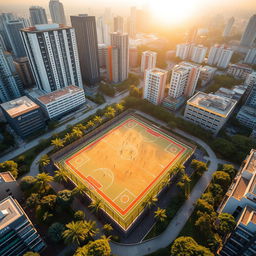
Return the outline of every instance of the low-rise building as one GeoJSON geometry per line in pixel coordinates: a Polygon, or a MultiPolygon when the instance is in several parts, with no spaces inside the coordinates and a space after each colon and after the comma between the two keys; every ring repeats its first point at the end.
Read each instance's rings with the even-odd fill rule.
{"type": "Polygon", "coordinates": [[[250,106],[245,105],[243,106],[242,106],[238,113],[236,117],[240,124],[241,124],[251,129],[254,129],[256,126],[256,109],[254,107],[250,107],[250,106]]]}
{"type": "Polygon", "coordinates": [[[177,110],[186,102],[186,98],[183,96],[177,97],[179,98],[175,98],[168,96],[163,100],[162,104],[164,107],[172,111],[176,111],[177,110]]]}
{"type": "Polygon", "coordinates": [[[21,256],[28,251],[39,252],[45,248],[45,244],[37,232],[37,231],[17,201],[10,196],[0,201],[0,256],[21,256]]]}
{"type": "Polygon", "coordinates": [[[214,75],[217,70],[218,69],[213,67],[207,66],[205,66],[200,68],[200,78],[202,82],[202,86],[204,86],[209,83],[213,79],[214,75]]]}
{"type": "Polygon", "coordinates": [[[231,75],[236,78],[239,79],[246,79],[247,76],[253,72],[253,69],[249,66],[245,64],[233,64],[229,65],[229,67],[227,71],[227,74],[231,75]]]}
{"type": "Polygon", "coordinates": [[[41,106],[44,112],[45,112],[49,119],[56,119],[70,112],[84,104],[85,104],[86,100],[85,99],[85,94],[83,89],[73,85],[64,88],[60,90],[55,91],[51,93],[46,94],[41,91],[37,90],[32,91],[29,95],[41,106]]]}
{"type": "Polygon", "coordinates": [[[208,94],[201,92],[199,92],[196,94],[187,101],[187,103],[184,115],[185,119],[194,123],[211,132],[216,135],[224,125],[231,115],[238,101],[228,98],[219,96],[212,94],[208,94]]]}
{"type": "Polygon", "coordinates": [[[247,87],[243,85],[237,85],[232,88],[233,89],[228,89],[223,87],[219,88],[219,90],[214,94],[220,96],[225,97],[239,101],[240,101],[244,94],[245,94],[247,87]]]}
{"type": "Polygon", "coordinates": [[[6,119],[11,126],[17,133],[19,135],[24,138],[36,132],[45,128],[45,119],[43,115],[42,111],[39,105],[34,102],[26,96],[24,96],[14,100],[6,102],[0,105],[6,119]]]}
{"type": "Polygon", "coordinates": [[[3,172],[1,173],[0,174],[0,200],[2,200],[7,197],[10,196],[11,196],[16,199],[21,199],[22,197],[22,192],[20,189],[19,185],[16,180],[10,172],[3,172]]]}

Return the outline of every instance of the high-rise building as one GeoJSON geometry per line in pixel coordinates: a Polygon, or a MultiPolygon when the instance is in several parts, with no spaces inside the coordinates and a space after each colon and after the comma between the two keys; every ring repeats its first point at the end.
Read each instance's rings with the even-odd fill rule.
{"type": "Polygon", "coordinates": [[[14,71],[14,67],[12,66],[13,59],[12,61],[11,55],[5,52],[0,48],[0,102],[4,102],[17,98],[21,96],[22,86],[18,76],[12,71],[14,71]],[[11,58],[11,62],[7,59],[11,58]]]}
{"type": "Polygon", "coordinates": [[[22,255],[29,251],[38,252],[43,251],[45,244],[39,235],[37,231],[28,217],[18,202],[10,196],[0,201],[0,256],[15,256],[22,255]]]}
{"type": "Polygon", "coordinates": [[[116,32],[123,33],[124,31],[124,21],[123,17],[119,16],[115,17],[114,18],[114,32],[116,32]]]}
{"type": "Polygon", "coordinates": [[[197,45],[193,47],[191,58],[191,61],[198,63],[202,63],[204,60],[206,55],[207,49],[207,47],[205,47],[202,45],[197,45]]]}
{"type": "Polygon", "coordinates": [[[228,21],[224,29],[222,36],[224,37],[228,37],[230,35],[233,25],[235,21],[234,17],[231,17],[228,21]]]}
{"type": "Polygon", "coordinates": [[[200,65],[187,62],[181,62],[173,68],[172,73],[168,95],[173,98],[178,98],[181,96],[190,97],[194,94],[199,77],[200,73],[200,65]]]}
{"type": "Polygon", "coordinates": [[[43,7],[37,6],[33,6],[29,8],[30,15],[30,19],[31,23],[32,26],[40,24],[47,24],[48,22],[45,9],[43,7]]]}
{"type": "Polygon", "coordinates": [[[18,58],[26,56],[26,52],[21,38],[20,30],[24,28],[25,26],[24,20],[20,19],[16,19],[18,20],[14,20],[6,21],[5,26],[8,38],[10,42],[12,50],[16,58],[18,58]]]}
{"type": "Polygon", "coordinates": [[[98,43],[100,44],[104,44],[108,45],[110,44],[110,40],[109,25],[104,22],[104,20],[103,16],[99,17],[98,16],[97,23],[97,31],[98,43]]]}
{"type": "Polygon", "coordinates": [[[129,50],[129,67],[132,68],[133,68],[137,67],[138,61],[138,51],[136,46],[132,46],[134,47],[130,47],[129,50]]]}
{"type": "Polygon", "coordinates": [[[82,88],[82,83],[78,52],[76,42],[76,38],[74,28],[68,26],[56,24],[48,24],[46,25],[37,25],[34,27],[29,27],[21,30],[22,39],[26,49],[33,75],[38,88],[46,92],[51,92],[63,88],[72,84],[82,88]]]}
{"type": "Polygon", "coordinates": [[[33,88],[31,87],[35,86],[35,82],[31,69],[28,58],[27,57],[23,57],[21,58],[15,59],[14,63],[16,70],[16,71],[20,78],[23,84],[24,88],[24,89],[33,88]]]}
{"type": "Polygon", "coordinates": [[[192,54],[193,47],[194,45],[190,43],[183,43],[185,44],[180,44],[176,45],[176,57],[178,57],[183,60],[188,59],[190,59],[192,54]]]}
{"type": "Polygon", "coordinates": [[[135,38],[136,36],[136,20],[137,12],[136,7],[131,7],[130,12],[130,17],[128,19],[128,33],[131,38],[135,38]]]}
{"type": "Polygon", "coordinates": [[[213,67],[207,66],[205,66],[200,68],[200,78],[202,82],[202,86],[204,86],[209,83],[213,79],[214,75],[217,70],[218,69],[213,67]]]}
{"type": "Polygon", "coordinates": [[[147,69],[145,72],[144,84],[143,93],[143,98],[156,105],[158,105],[162,103],[164,97],[164,93],[166,86],[168,71],[157,68],[153,68],[151,69],[147,69]]]}
{"type": "Polygon", "coordinates": [[[84,15],[75,16],[71,16],[71,23],[75,30],[77,40],[77,44],[78,50],[81,69],[83,82],[88,86],[93,86],[100,81],[99,59],[98,56],[98,47],[97,34],[95,17],[84,14],[84,15]]]}
{"type": "Polygon", "coordinates": [[[117,48],[118,50],[118,81],[121,82],[127,79],[128,78],[129,66],[129,41],[128,34],[124,33],[124,34],[116,32],[112,33],[111,34],[111,44],[112,46],[117,48]]]}
{"type": "Polygon", "coordinates": [[[157,53],[152,51],[146,51],[142,53],[141,62],[141,72],[143,72],[147,69],[151,69],[156,67],[157,53]]]}
{"type": "Polygon", "coordinates": [[[244,60],[245,63],[250,64],[256,64],[256,48],[252,48],[250,49],[249,49],[244,60]]]}
{"type": "Polygon", "coordinates": [[[223,68],[227,68],[229,64],[233,54],[233,51],[229,48],[228,48],[223,45],[214,45],[216,46],[212,46],[208,55],[208,58],[207,63],[210,65],[215,65],[218,67],[223,68]]]}
{"type": "Polygon", "coordinates": [[[105,57],[107,72],[107,79],[111,82],[118,83],[119,81],[119,74],[118,57],[118,48],[113,46],[107,46],[105,49],[105,57]]]}
{"type": "Polygon", "coordinates": [[[250,66],[245,64],[238,63],[236,64],[230,64],[227,71],[227,74],[232,76],[238,79],[246,79],[247,76],[253,72],[253,70],[250,66]]]}
{"type": "Polygon", "coordinates": [[[11,13],[1,13],[0,16],[0,34],[4,42],[4,44],[7,50],[10,51],[12,50],[11,44],[7,34],[6,27],[6,22],[11,20],[15,20],[15,18],[13,14],[11,13]]]}
{"type": "Polygon", "coordinates": [[[251,47],[253,44],[256,38],[256,15],[252,15],[254,16],[251,16],[241,38],[240,43],[241,46],[251,47]]]}
{"type": "Polygon", "coordinates": [[[65,16],[63,4],[58,0],[50,0],[49,5],[50,12],[52,21],[52,23],[62,24],[66,25],[66,18],[65,16]]]}

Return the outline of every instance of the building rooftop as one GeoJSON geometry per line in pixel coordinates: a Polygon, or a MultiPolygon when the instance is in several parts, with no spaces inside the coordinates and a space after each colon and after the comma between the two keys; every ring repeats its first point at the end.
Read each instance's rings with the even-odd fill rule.
{"type": "Polygon", "coordinates": [[[247,178],[240,176],[237,181],[235,185],[231,195],[235,198],[239,200],[245,195],[245,192],[249,183],[250,179],[249,181],[247,178]]]}
{"type": "Polygon", "coordinates": [[[51,102],[53,102],[65,96],[73,94],[79,92],[83,91],[83,89],[79,87],[72,85],[71,85],[59,90],[55,91],[47,94],[41,95],[38,97],[37,98],[39,101],[45,104],[47,104],[51,102]]]}
{"type": "Polygon", "coordinates": [[[0,202],[0,232],[6,227],[23,215],[24,215],[24,213],[21,208],[17,201],[15,200],[11,197],[8,197],[1,201],[0,202]]]}
{"type": "Polygon", "coordinates": [[[41,25],[37,25],[30,27],[26,27],[28,28],[21,29],[21,31],[34,33],[38,33],[52,31],[65,29],[69,29],[73,27],[62,24],[39,24],[41,25]]]}
{"type": "Polygon", "coordinates": [[[245,225],[247,226],[249,222],[253,222],[251,223],[256,224],[256,210],[249,206],[246,206],[240,218],[240,222],[245,225]]]}
{"type": "Polygon", "coordinates": [[[16,181],[15,179],[10,172],[4,172],[0,173],[0,183],[3,182],[12,182],[16,181]]]}
{"type": "Polygon", "coordinates": [[[143,54],[152,55],[157,55],[157,53],[153,51],[147,50],[149,51],[144,51],[143,54]]]}
{"type": "Polygon", "coordinates": [[[178,64],[179,66],[188,67],[193,68],[191,67],[198,68],[202,66],[199,64],[189,62],[185,61],[183,61],[178,64]]]}
{"type": "Polygon", "coordinates": [[[169,72],[167,71],[162,69],[156,68],[151,68],[153,69],[149,69],[150,73],[155,75],[159,75],[160,76],[165,74],[169,72]]]}
{"type": "Polygon", "coordinates": [[[212,94],[207,94],[202,92],[198,92],[197,94],[190,98],[187,102],[187,104],[192,105],[207,111],[213,113],[222,117],[225,117],[229,115],[234,108],[237,103],[237,101],[235,100],[220,96],[212,94]]]}
{"type": "Polygon", "coordinates": [[[247,172],[254,173],[256,170],[256,150],[252,149],[250,155],[247,157],[246,162],[243,168],[243,169],[249,171],[247,172]]]}
{"type": "Polygon", "coordinates": [[[10,117],[14,118],[18,116],[22,115],[31,111],[39,108],[39,106],[26,96],[24,96],[14,100],[3,103],[0,106],[7,112],[10,117]]]}
{"type": "Polygon", "coordinates": [[[250,69],[252,72],[253,70],[249,65],[241,63],[237,63],[235,64],[230,64],[230,67],[233,67],[245,69],[250,69]]]}
{"type": "Polygon", "coordinates": [[[201,69],[201,72],[214,72],[218,69],[217,68],[209,66],[205,66],[201,67],[200,71],[201,69]]]}

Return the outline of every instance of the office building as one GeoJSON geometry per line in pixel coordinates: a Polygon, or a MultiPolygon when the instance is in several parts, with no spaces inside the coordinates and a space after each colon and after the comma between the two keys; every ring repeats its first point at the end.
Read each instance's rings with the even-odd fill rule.
{"type": "Polygon", "coordinates": [[[237,63],[239,64],[230,64],[228,68],[227,73],[228,74],[232,76],[237,79],[246,79],[248,75],[252,73],[253,71],[253,69],[249,66],[245,64],[241,64],[237,63]]]}
{"type": "Polygon", "coordinates": [[[181,62],[172,69],[172,73],[170,82],[170,86],[169,90],[168,95],[173,98],[178,98],[181,96],[190,97],[194,94],[199,77],[200,73],[200,65],[187,62],[181,62]]]}
{"type": "Polygon", "coordinates": [[[0,47],[0,102],[5,102],[20,97],[22,93],[22,85],[20,80],[18,76],[14,72],[13,61],[12,57],[10,53],[4,52],[0,47]],[[11,62],[9,59],[11,56],[11,62]]]}
{"type": "Polygon", "coordinates": [[[256,48],[252,48],[250,49],[249,49],[244,60],[244,63],[248,64],[252,64],[252,65],[256,64],[256,48]]]}
{"type": "Polygon", "coordinates": [[[66,25],[66,18],[65,16],[63,4],[58,0],[50,0],[49,5],[50,12],[52,21],[52,23],[62,24],[66,25]]]}
{"type": "Polygon", "coordinates": [[[86,101],[85,98],[84,90],[83,89],[76,86],[71,85],[59,90],[46,94],[39,90],[32,90],[29,94],[30,97],[39,105],[40,105],[42,109],[49,119],[57,119],[74,110],[85,104],[86,101]]]}
{"type": "Polygon", "coordinates": [[[152,51],[146,51],[142,53],[141,62],[141,72],[145,72],[146,69],[151,69],[156,67],[157,55],[157,53],[152,51]]]}
{"type": "Polygon", "coordinates": [[[35,86],[35,82],[31,69],[28,58],[27,57],[23,57],[21,58],[15,59],[14,64],[15,68],[17,73],[20,78],[23,85],[23,88],[26,89],[31,88],[35,86]]]}
{"type": "Polygon", "coordinates": [[[249,106],[249,105],[246,105],[242,106],[238,113],[236,117],[240,124],[244,126],[249,128],[250,129],[254,129],[256,126],[256,108],[252,107],[249,106]]]}
{"type": "Polygon", "coordinates": [[[105,68],[106,66],[106,58],[107,50],[108,46],[105,44],[98,44],[98,48],[99,64],[100,68],[105,68]]]}
{"type": "MultiPolygon", "coordinates": [[[[84,14],[84,15],[75,16],[71,16],[71,23],[75,30],[77,40],[77,44],[81,69],[82,77],[83,82],[88,86],[93,86],[100,81],[99,59],[98,58],[98,47],[97,34],[95,17],[84,14]]],[[[69,83],[72,84],[74,83],[69,83]]]]}
{"type": "Polygon", "coordinates": [[[227,22],[226,26],[225,27],[222,35],[223,37],[227,37],[230,36],[231,31],[234,23],[235,21],[234,17],[231,17],[227,22]]]}
{"type": "Polygon", "coordinates": [[[156,105],[158,105],[162,103],[166,86],[167,80],[168,71],[157,68],[152,68],[154,69],[148,69],[145,71],[145,75],[143,93],[143,98],[156,105]]]}
{"type": "Polygon", "coordinates": [[[5,26],[7,35],[11,45],[12,51],[15,57],[18,58],[26,56],[26,52],[21,38],[20,30],[24,28],[25,26],[24,20],[20,19],[16,19],[18,20],[14,20],[6,21],[5,26]]]}
{"type": "Polygon", "coordinates": [[[132,46],[134,47],[130,47],[129,50],[129,67],[132,68],[136,68],[138,64],[138,51],[136,46],[132,46]]]}
{"type": "Polygon", "coordinates": [[[256,255],[256,211],[255,190],[256,182],[255,184],[256,176],[255,178],[256,168],[255,170],[256,162],[256,150],[252,149],[249,154],[244,161],[238,173],[225,196],[218,210],[221,213],[228,213],[232,214],[235,218],[237,223],[234,229],[231,233],[226,240],[220,253],[221,256],[229,256],[242,255],[240,256],[256,255]]]}
{"type": "Polygon", "coordinates": [[[32,26],[40,24],[47,24],[48,22],[45,9],[39,6],[33,6],[29,8],[30,15],[30,19],[31,23],[32,26]]]}
{"type": "Polygon", "coordinates": [[[241,38],[240,43],[241,46],[250,47],[252,46],[256,38],[256,15],[252,15],[254,16],[251,16],[245,29],[241,38]]]}
{"type": "Polygon", "coordinates": [[[15,18],[13,14],[11,13],[1,13],[0,16],[0,34],[3,40],[2,44],[4,43],[5,46],[7,51],[12,51],[12,49],[10,41],[7,34],[6,27],[6,22],[11,20],[15,20],[15,18]]]}
{"type": "Polygon", "coordinates": [[[119,16],[115,17],[114,18],[114,32],[123,33],[124,33],[124,21],[123,17],[119,16]]]}
{"type": "Polygon", "coordinates": [[[198,125],[207,130],[211,131],[215,135],[217,134],[227,121],[231,115],[238,101],[224,97],[222,97],[212,94],[208,94],[201,92],[199,92],[196,94],[187,101],[187,103],[184,115],[185,119],[198,125]]]}
{"type": "Polygon", "coordinates": [[[45,244],[30,220],[22,208],[16,200],[10,196],[0,201],[0,256],[21,256],[29,251],[36,252],[41,252],[45,248],[45,244]]]}
{"type": "Polygon", "coordinates": [[[21,30],[22,39],[26,48],[27,54],[35,81],[38,88],[48,93],[57,90],[61,89],[72,84],[73,84],[82,88],[83,84],[82,83],[78,52],[76,42],[76,38],[74,28],[68,26],[56,24],[48,24],[44,25],[37,25],[33,27],[26,28],[21,30]]]}
{"type": "Polygon", "coordinates": [[[127,79],[128,78],[129,66],[129,41],[128,34],[124,33],[124,34],[116,32],[112,33],[111,34],[111,44],[112,46],[117,48],[118,52],[118,82],[121,82],[127,79]]]}
{"type": "Polygon", "coordinates": [[[213,79],[214,75],[217,70],[217,68],[212,67],[208,66],[204,66],[200,68],[200,76],[199,76],[202,82],[202,86],[204,86],[209,83],[213,79]]]}
{"type": "MultiPolygon", "coordinates": [[[[248,95],[246,100],[245,105],[252,107],[256,109],[256,83],[252,83],[254,84],[248,88],[248,95]]],[[[255,72],[252,74],[255,75],[255,72]]]]}
{"type": "Polygon", "coordinates": [[[36,132],[45,128],[45,123],[43,114],[40,106],[35,103],[27,97],[23,96],[14,100],[3,103],[0,105],[7,120],[10,125],[16,132],[19,135],[23,138],[27,137],[32,134],[36,132]]]}
{"type": "Polygon", "coordinates": [[[207,47],[205,47],[202,45],[195,45],[197,46],[193,46],[191,58],[191,61],[198,63],[200,63],[204,62],[206,55],[207,51],[207,47]]]}
{"type": "Polygon", "coordinates": [[[220,68],[227,68],[229,64],[233,54],[233,51],[229,48],[223,45],[214,45],[216,46],[212,46],[209,53],[207,63],[210,65],[215,65],[220,68]]]}
{"type": "Polygon", "coordinates": [[[108,81],[112,82],[117,83],[120,81],[119,78],[119,69],[120,67],[118,66],[119,56],[119,52],[117,47],[113,46],[107,46],[107,47],[105,50],[106,65],[107,71],[107,77],[108,81]]]}

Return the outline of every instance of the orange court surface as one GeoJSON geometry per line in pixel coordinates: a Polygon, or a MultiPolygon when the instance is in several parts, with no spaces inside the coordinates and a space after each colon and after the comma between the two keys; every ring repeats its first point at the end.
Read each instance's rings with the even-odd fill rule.
{"type": "MultiPolygon", "coordinates": [[[[168,135],[151,125],[133,116],[128,116],[115,124],[88,143],[80,146],[68,154],[62,161],[62,165],[70,172],[81,182],[88,187],[95,196],[109,207],[111,207],[118,216],[124,220],[132,212],[139,207],[140,209],[147,196],[153,193],[155,187],[166,178],[171,168],[177,164],[182,164],[192,153],[192,149],[187,145],[168,135]]],[[[132,219],[134,220],[140,212],[140,210],[132,219]]]]}

